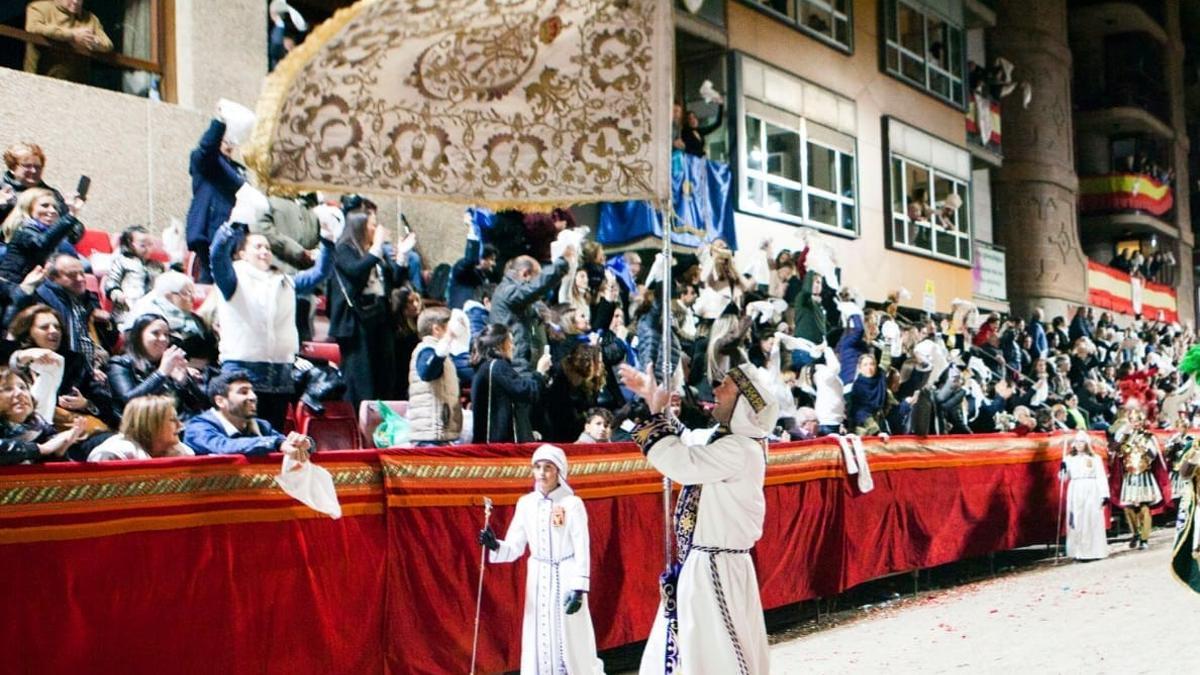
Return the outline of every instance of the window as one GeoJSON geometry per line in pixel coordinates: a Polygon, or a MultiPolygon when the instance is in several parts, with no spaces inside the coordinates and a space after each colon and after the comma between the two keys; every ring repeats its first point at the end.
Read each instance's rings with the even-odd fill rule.
{"type": "Polygon", "coordinates": [[[73,46],[51,36],[54,17],[47,21],[38,21],[39,16],[20,12],[6,18],[0,25],[0,66],[31,72],[140,96],[173,96],[173,77],[165,64],[173,45],[167,37],[172,34],[173,0],[113,0],[109,2],[89,2],[84,4],[84,23],[93,19],[100,28],[94,41],[85,46],[73,46]]]}
{"type": "Polygon", "coordinates": [[[960,107],[964,104],[963,74],[964,70],[964,39],[961,20],[956,21],[936,13],[924,4],[908,2],[904,0],[884,0],[886,24],[885,41],[885,69],[891,74],[960,107]]]}
{"type": "Polygon", "coordinates": [[[971,262],[971,243],[969,185],[965,182],[942,173],[930,167],[893,154],[891,159],[892,221],[891,239],[894,247],[924,253],[961,262],[971,262]]]}
{"type": "Polygon", "coordinates": [[[749,4],[760,6],[786,18],[787,22],[807,33],[833,45],[848,50],[852,49],[852,4],[850,0],[744,0],[749,4]]]}
{"type": "Polygon", "coordinates": [[[735,60],[739,117],[731,120],[736,131],[739,190],[738,209],[792,224],[809,226],[844,235],[857,235],[857,171],[856,156],[857,116],[854,101],[738,53],[735,60]]]}
{"type": "Polygon", "coordinates": [[[741,204],[743,210],[762,214],[772,218],[845,233],[856,233],[856,169],[852,138],[805,119],[788,124],[781,124],[748,112],[744,118],[745,131],[742,173],[744,177],[741,204]]]}

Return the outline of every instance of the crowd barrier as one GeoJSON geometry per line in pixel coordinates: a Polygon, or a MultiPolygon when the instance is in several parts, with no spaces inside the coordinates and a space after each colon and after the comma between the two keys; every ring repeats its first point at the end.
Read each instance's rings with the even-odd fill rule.
{"type": "MultiPolygon", "coordinates": [[[[293,501],[273,485],[279,458],[204,457],[144,462],[9,467],[0,471],[0,617],[6,638],[5,671],[46,673],[466,673],[469,666],[480,548],[474,538],[482,523],[481,497],[490,496],[497,506],[491,521],[502,536],[518,497],[531,489],[528,461],[534,446],[462,446],[450,448],[320,453],[314,460],[332,472],[345,516],[336,522],[293,501]]],[[[841,448],[828,440],[773,445],[768,453],[765,533],[754,551],[765,609],[834,594],[873,578],[1054,539],[1061,437],[998,435],[866,440],[875,489],[863,495],[844,467],[841,448]]],[[[591,611],[601,650],[645,639],[657,604],[662,548],[661,480],[632,444],[569,445],[570,483],[588,506],[592,557],[591,611]]],[[[487,566],[480,636],[479,673],[516,669],[519,660],[524,563],[487,566]]]]}

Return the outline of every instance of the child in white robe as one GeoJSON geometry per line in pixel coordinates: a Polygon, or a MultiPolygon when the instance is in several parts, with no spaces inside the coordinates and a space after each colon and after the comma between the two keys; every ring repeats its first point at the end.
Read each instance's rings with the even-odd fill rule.
{"type": "Polygon", "coordinates": [[[566,482],[568,465],[565,454],[558,446],[541,445],[532,456],[534,490],[518,500],[513,520],[503,540],[498,540],[489,527],[479,533],[479,542],[491,550],[489,558],[492,563],[512,562],[520,558],[529,546],[522,634],[521,674],[566,673],[570,675],[603,675],[603,663],[597,658],[594,632],[587,603],[590,571],[590,549],[586,508],[566,482]]]}
{"type": "Polygon", "coordinates": [[[1107,522],[1103,506],[1110,496],[1108,481],[1103,460],[1092,452],[1090,435],[1083,431],[1077,431],[1070,441],[1070,448],[1063,458],[1063,477],[1069,480],[1066,507],[1066,525],[1067,529],[1066,548],[1067,556],[1080,560],[1093,560],[1108,557],[1108,548],[1106,536],[1107,522]]]}

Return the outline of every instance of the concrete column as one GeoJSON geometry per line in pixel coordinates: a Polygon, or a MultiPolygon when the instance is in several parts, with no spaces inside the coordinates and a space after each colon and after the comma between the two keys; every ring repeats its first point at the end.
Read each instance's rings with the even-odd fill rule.
{"type": "Polygon", "coordinates": [[[1076,213],[1077,178],[1074,166],[1072,110],[1070,94],[1072,57],[1068,44],[1067,0],[1042,0],[1034,4],[1023,0],[998,0],[997,23],[991,37],[992,57],[1005,57],[1015,65],[1014,79],[1031,83],[1034,97],[1028,109],[1022,108],[1019,92],[1006,99],[1003,106],[1003,166],[993,176],[993,198],[996,205],[995,238],[1007,251],[1007,286],[1013,310],[1022,314],[1039,305],[1045,307],[1048,316],[1065,313],[1066,306],[1087,301],[1086,260],[1080,246],[1076,213]]]}
{"type": "Polygon", "coordinates": [[[1177,293],[1178,311],[1181,322],[1194,324],[1196,317],[1196,297],[1192,255],[1195,242],[1190,205],[1190,192],[1191,178],[1189,172],[1190,141],[1188,133],[1184,76],[1184,48],[1179,3],[1169,2],[1165,4],[1165,29],[1169,38],[1166,52],[1166,74],[1171,108],[1171,125],[1175,134],[1171,160],[1176,176],[1174,185],[1175,213],[1174,225],[1178,228],[1180,236],[1179,256],[1180,272],[1176,277],[1174,287],[1177,293]]]}

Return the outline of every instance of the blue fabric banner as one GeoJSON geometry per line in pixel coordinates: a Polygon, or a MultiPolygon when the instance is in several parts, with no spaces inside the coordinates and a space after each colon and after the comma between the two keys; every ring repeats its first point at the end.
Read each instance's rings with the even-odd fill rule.
{"type": "MultiPolygon", "coordinates": [[[[672,200],[677,219],[672,231],[672,242],[679,246],[696,248],[717,238],[724,239],[731,249],[736,249],[736,243],[731,192],[732,174],[729,165],[675,151],[672,156],[672,200]]],[[[647,201],[632,202],[602,203],[596,237],[598,242],[605,245],[621,245],[650,236],[662,238],[662,216],[647,201]]]]}

